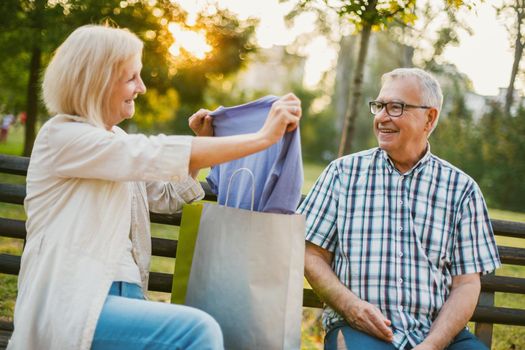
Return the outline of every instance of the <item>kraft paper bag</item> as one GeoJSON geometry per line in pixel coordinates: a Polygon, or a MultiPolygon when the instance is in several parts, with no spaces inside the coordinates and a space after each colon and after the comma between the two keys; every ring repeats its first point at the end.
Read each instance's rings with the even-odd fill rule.
{"type": "Polygon", "coordinates": [[[305,241],[304,243],[305,220],[303,215],[291,215],[257,212],[205,203],[202,209],[189,280],[185,297],[185,304],[205,311],[217,320],[223,332],[226,349],[231,350],[241,349],[246,350],[300,349],[302,309],[305,241]]]}
{"type": "Polygon", "coordinates": [[[190,204],[186,204],[183,206],[177,249],[172,286],[171,299],[171,303],[180,304],[184,304],[192,262],[199,226],[201,214],[203,206],[201,203],[194,203],[190,204]]]}

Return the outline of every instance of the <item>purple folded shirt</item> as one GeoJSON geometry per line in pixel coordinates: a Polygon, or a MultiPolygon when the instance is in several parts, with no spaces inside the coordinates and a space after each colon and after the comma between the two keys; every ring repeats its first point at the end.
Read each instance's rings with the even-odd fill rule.
{"type": "MultiPolygon", "coordinates": [[[[255,189],[254,210],[263,212],[284,213],[291,214],[295,212],[300,200],[303,181],[303,173],[299,127],[292,132],[286,133],[281,140],[267,149],[252,155],[213,167],[207,178],[213,192],[217,194],[219,204],[246,209],[250,209],[251,203],[252,188],[251,177],[248,172],[242,171],[232,179],[229,196],[227,205],[226,202],[228,183],[233,172],[240,168],[249,168],[254,175],[255,179],[255,189]]],[[[216,137],[244,134],[257,132],[262,127],[273,104],[279,97],[273,96],[267,96],[246,104],[227,108],[221,107],[210,113],[213,118],[214,133],[216,137]]]]}

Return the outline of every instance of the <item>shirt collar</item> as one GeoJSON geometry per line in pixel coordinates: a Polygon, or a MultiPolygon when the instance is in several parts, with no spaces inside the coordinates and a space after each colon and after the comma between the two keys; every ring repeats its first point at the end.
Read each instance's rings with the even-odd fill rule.
{"type": "MultiPolygon", "coordinates": [[[[413,173],[418,174],[425,166],[428,162],[431,156],[430,145],[427,141],[427,146],[426,151],[424,155],[410,170],[403,174],[405,176],[411,175],[413,173]]],[[[385,162],[386,167],[389,173],[395,172],[399,172],[395,167],[393,162],[388,155],[387,152],[379,148],[380,152],[382,158],[385,162]]]]}

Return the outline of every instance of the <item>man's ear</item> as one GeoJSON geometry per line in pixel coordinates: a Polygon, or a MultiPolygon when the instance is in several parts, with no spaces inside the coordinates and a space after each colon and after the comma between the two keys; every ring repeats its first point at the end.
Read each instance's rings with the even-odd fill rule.
{"type": "Polygon", "coordinates": [[[429,132],[431,132],[433,129],[436,123],[437,123],[438,113],[437,109],[432,107],[432,108],[429,109],[426,118],[427,118],[425,126],[425,130],[429,132]]]}

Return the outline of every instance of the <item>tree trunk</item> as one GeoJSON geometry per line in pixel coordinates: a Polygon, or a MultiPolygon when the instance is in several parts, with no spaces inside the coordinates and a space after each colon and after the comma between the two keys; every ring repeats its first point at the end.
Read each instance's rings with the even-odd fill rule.
{"type": "Polygon", "coordinates": [[[26,110],[27,116],[25,127],[25,135],[23,155],[30,156],[31,154],[36,134],[36,126],[39,102],[38,97],[40,89],[39,80],[42,56],[42,51],[41,47],[43,37],[42,37],[44,13],[47,0],[33,0],[34,8],[28,14],[29,26],[32,30],[32,47],[27,90],[26,110]]]}
{"type": "Polygon", "coordinates": [[[357,62],[355,67],[353,83],[352,82],[350,101],[346,110],[344,124],[338,154],[339,157],[350,153],[359,105],[361,103],[362,87],[364,71],[364,67],[367,54],[368,48],[372,25],[366,21],[363,26],[360,38],[359,50],[357,62]]]}
{"type": "Polygon", "coordinates": [[[517,26],[517,30],[515,44],[514,60],[511,75],[510,81],[506,92],[504,110],[506,115],[510,117],[510,110],[513,103],[514,87],[515,80],[519,70],[520,61],[523,54],[524,46],[525,42],[522,41],[522,36],[521,31],[522,23],[525,17],[525,10],[524,1],[516,1],[514,9],[516,12],[517,26]]]}
{"type": "Polygon", "coordinates": [[[344,122],[349,100],[350,92],[350,88],[352,80],[352,69],[355,68],[355,36],[351,35],[341,37],[339,44],[340,48],[339,49],[337,64],[336,69],[335,84],[333,101],[335,106],[336,126],[338,130],[343,130],[344,122]]]}
{"type": "Polygon", "coordinates": [[[30,66],[28,87],[27,94],[27,103],[26,107],[27,117],[25,127],[25,138],[23,156],[30,156],[35,139],[35,135],[38,107],[39,76],[41,63],[41,49],[36,44],[32,50],[30,66]]]}

